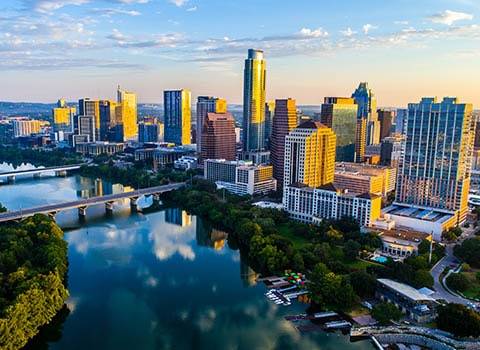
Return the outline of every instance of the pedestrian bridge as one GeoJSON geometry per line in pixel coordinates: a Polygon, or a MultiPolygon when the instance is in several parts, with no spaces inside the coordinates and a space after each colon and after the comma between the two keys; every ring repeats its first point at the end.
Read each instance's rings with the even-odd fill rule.
{"type": "Polygon", "coordinates": [[[117,201],[126,199],[130,199],[131,208],[135,211],[137,210],[137,205],[136,203],[139,197],[153,195],[157,200],[160,194],[178,189],[186,185],[183,183],[174,183],[166,185],[136,190],[130,192],[126,192],[96,197],[85,199],[81,199],[74,201],[47,205],[25,209],[14,211],[8,211],[4,213],[0,213],[0,223],[18,220],[37,214],[45,214],[54,217],[58,212],[71,209],[78,209],[79,217],[83,219],[86,215],[86,209],[90,206],[100,204],[105,204],[107,213],[113,211],[113,204],[117,201]]]}
{"type": "Polygon", "coordinates": [[[55,172],[55,175],[60,176],[66,175],[66,172],[80,169],[83,164],[72,164],[74,165],[55,166],[51,167],[39,168],[24,170],[16,170],[8,172],[0,173],[0,181],[6,182],[5,180],[10,182],[14,181],[16,176],[25,175],[30,175],[39,176],[43,173],[48,172],[55,172]]]}

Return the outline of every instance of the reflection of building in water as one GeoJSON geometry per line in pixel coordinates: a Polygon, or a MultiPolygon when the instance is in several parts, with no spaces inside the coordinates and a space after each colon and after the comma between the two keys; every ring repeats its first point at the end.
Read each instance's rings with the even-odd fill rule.
{"type": "Polygon", "coordinates": [[[165,211],[165,221],[169,223],[184,227],[189,226],[190,226],[192,222],[191,217],[187,212],[177,208],[167,208],[165,211]]]}
{"type": "Polygon", "coordinates": [[[196,220],[196,241],[198,246],[202,246],[214,248],[216,250],[220,250],[224,247],[226,239],[229,235],[225,232],[220,230],[214,229],[207,225],[201,220],[196,220]]]}
{"type": "Polygon", "coordinates": [[[240,253],[240,276],[243,282],[244,286],[250,287],[256,285],[259,274],[252,269],[245,260],[240,253]]]}
{"type": "Polygon", "coordinates": [[[103,196],[104,194],[103,185],[103,181],[101,179],[97,178],[94,182],[95,188],[95,195],[98,196],[103,196]]]}

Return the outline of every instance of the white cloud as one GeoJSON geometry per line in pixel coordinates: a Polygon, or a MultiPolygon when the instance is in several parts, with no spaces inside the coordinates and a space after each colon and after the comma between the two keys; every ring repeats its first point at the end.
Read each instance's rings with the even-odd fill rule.
{"type": "Polygon", "coordinates": [[[79,6],[90,2],[90,0],[24,0],[24,4],[28,7],[38,12],[44,13],[48,13],[59,9],[69,5],[74,5],[79,6]]]}
{"type": "Polygon", "coordinates": [[[352,30],[350,27],[345,30],[341,31],[340,31],[343,36],[350,37],[356,34],[357,32],[352,30]]]}
{"type": "Polygon", "coordinates": [[[394,24],[399,25],[408,25],[409,23],[409,21],[404,20],[400,20],[398,21],[394,21],[394,24]]]}
{"type": "Polygon", "coordinates": [[[103,16],[109,17],[115,15],[119,15],[138,16],[142,14],[138,11],[134,10],[126,10],[118,8],[96,8],[92,9],[93,14],[94,13],[100,14],[103,16]]]}
{"type": "Polygon", "coordinates": [[[185,5],[189,0],[170,0],[168,1],[178,7],[181,7],[185,5]]]}
{"type": "Polygon", "coordinates": [[[369,34],[370,31],[378,28],[378,27],[371,24],[365,24],[365,26],[364,24],[362,28],[365,35],[369,34]]]}
{"type": "Polygon", "coordinates": [[[189,8],[185,11],[192,12],[197,10],[197,6],[194,6],[189,8]]]}
{"type": "Polygon", "coordinates": [[[472,20],[474,16],[471,14],[461,12],[457,12],[449,10],[443,11],[445,12],[435,14],[429,17],[430,20],[434,23],[444,24],[450,26],[456,22],[458,21],[465,20],[472,20]]]}
{"type": "Polygon", "coordinates": [[[306,37],[315,38],[326,37],[328,36],[328,32],[325,31],[321,28],[316,29],[302,28],[300,31],[300,35],[306,37]]]}

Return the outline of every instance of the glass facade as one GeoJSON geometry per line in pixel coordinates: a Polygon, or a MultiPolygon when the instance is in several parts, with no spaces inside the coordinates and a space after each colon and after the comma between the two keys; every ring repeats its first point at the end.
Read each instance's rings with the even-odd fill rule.
{"type": "Polygon", "coordinates": [[[164,136],[165,142],[170,142],[179,145],[191,144],[191,94],[189,90],[172,90],[170,91],[164,91],[164,136]]]}

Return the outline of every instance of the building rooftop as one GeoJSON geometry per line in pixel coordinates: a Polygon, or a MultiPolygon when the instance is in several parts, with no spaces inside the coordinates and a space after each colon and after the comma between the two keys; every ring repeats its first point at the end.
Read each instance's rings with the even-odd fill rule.
{"type": "Polygon", "coordinates": [[[425,301],[423,300],[431,301],[435,301],[435,299],[427,295],[423,294],[418,290],[408,285],[401,283],[388,279],[377,279],[377,281],[392,290],[398,293],[411,300],[416,301],[425,301]]]}
{"type": "Polygon", "coordinates": [[[422,208],[414,206],[411,206],[394,203],[394,204],[388,207],[384,208],[382,212],[385,214],[389,214],[399,216],[420,220],[434,222],[444,222],[448,220],[452,217],[453,213],[449,213],[437,210],[433,208],[422,208]]]}
{"type": "Polygon", "coordinates": [[[419,243],[425,239],[427,239],[429,235],[428,234],[415,231],[399,229],[393,229],[391,230],[378,230],[380,231],[380,235],[384,237],[389,237],[402,240],[414,242],[419,243]]]}
{"type": "Polygon", "coordinates": [[[303,122],[296,128],[301,129],[313,129],[328,128],[325,125],[317,121],[312,120],[308,120],[303,122]]]}

